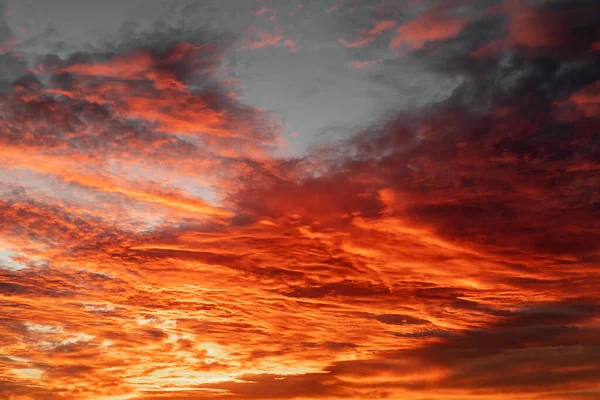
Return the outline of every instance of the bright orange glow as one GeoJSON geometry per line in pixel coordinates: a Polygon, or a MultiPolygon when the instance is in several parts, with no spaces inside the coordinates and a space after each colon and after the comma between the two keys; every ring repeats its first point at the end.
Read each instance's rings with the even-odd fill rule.
{"type": "MultiPolygon", "coordinates": [[[[381,399],[501,400],[600,399],[600,68],[598,31],[589,27],[600,21],[587,2],[540,4],[507,1],[492,7],[486,1],[451,1],[380,2],[361,14],[360,26],[351,32],[335,32],[323,46],[340,62],[336,74],[370,74],[345,68],[382,68],[368,77],[379,85],[387,71],[415,64],[437,76],[451,76],[461,82],[445,99],[391,112],[339,139],[315,145],[296,157],[276,156],[284,141],[284,125],[276,114],[242,103],[243,77],[223,77],[223,53],[301,52],[312,37],[294,34],[286,20],[312,5],[301,3],[284,12],[268,1],[258,1],[257,25],[247,25],[233,45],[200,36],[193,40],[170,28],[158,29],[156,44],[150,34],[104,51],[37,57],[33,66],[21,44],[0,37],[0,67],[19,76],[0,83],[0,398],[12,400],[381,399]],[[402,59],[393,50],[406,49],[402,59]]],[[[324,5],[321,14],[332,17],[362,12],[353,1],[324,5]]],[[[291,141],[307,140],[299,129],[286,136],[291,141]]]]}

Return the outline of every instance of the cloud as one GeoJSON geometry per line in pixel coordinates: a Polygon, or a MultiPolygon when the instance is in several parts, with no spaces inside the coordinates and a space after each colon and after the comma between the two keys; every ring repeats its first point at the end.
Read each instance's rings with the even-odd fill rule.
{"type": "Polygon", "coordinates": [[[554,8],[550,5],[546,7],[538,7],[526,4],[528,2],[506,1],[500,5],[488,11],[492,13],[500,12],[506,15],[506,36],[502,38],[493,40],[476,51],[473,55],[480,56],[516,47],[522,51],[546,51],[577,52],[591,47],[595,34],[595,17],[590,16],[598,10],[591,2],[575,2],[569,5],[559,2],[554,8]]]}
{"type": "Polygon", "coordinates": [[[272,32],[267,30],[261,29],[254,26],[250,26],[246,28],[246,35],[241,43],[242,48],[247,49],[256,49],[276,47],[282,47],[289,48],[290,51],[297,51],[298,44],[293,38],[284,36],[283,33],[283,28],[280,26],[276,26],[272,32]]]}
{"type": "Polygon", "coordinates": [[[347,47],[363,47],[374,41],[384,32],[388,30],[392,29],[396,26],[396,22],[392,20],[377,20],[372,28],[366,29],[361,30],[361,36],[355,40],[351,42],[349,42],[342,38],[338,39],[340,43],[347,47]]]}
{"type": "Polygon", "coordinates": [[[598,197],[598,53],[589,50],[595,38],[569,34],[595,21],[587,2],[530,4],[523,15],[511,14],[516,3],[502,3],[501,8],[428,9],[400,27],[402,42],[413,50],[395,62],[414,61],[441,78],[458,76],[461,83],[447,99],[417,108],[391,111],[346,138],[317,146],[298,158],[274,157],[282,128],[267,113],[227,96],[219,65],[223,49],[208,32],[160,28],[150,33],[131,33],[132,40],[62,57],[47,54],[31,65],[20,52],[2,54],[6,76],[0,96],[1,121],[0,148],[0,246],[18,268],[0,268],[0,382],[0,395],[12,399],[140,399],[430,398],[493,399],[590,398],[597,393],[598,355],[600,201],[598,197]],[[499,39],[503,49],[474,57],[472,53],[499,39]],[[517,32],[512,17],[537,21],[517,32]],[[571,17],[559,21],[553,18],[561,10],[571,17]],[[436,42],[436,51],[426,51],[429,42],[436,42]]]}
{"type": "Polygon", "coordinates": [[[450,39],[459,35],[469,21],[467,17],[454,16],[446,12],[449,10],[442,8],[435,8],[424,12],[412,20],[402,25],[397,29],[396,36],[390,43],[390,48],[397,49],[407,46],[410,50],[417,49],[422,49],[426,43],[450,39]]]}

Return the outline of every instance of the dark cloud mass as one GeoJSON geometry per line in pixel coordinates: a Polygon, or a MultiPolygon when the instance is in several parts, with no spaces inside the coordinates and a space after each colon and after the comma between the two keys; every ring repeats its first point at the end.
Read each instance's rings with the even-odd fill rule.
{"type": "MultiPolygon", "coordinates": [[[[69,399],[449,399],[600,399],[600,57],[600,9],[596,1],[381,1],[371,4],[356,1],[283,3],[264,0],[244,10],[232,4],[163,4],[164,18],[152,23],[129,21],[118,32],[78,46],[46,26],[41,37],[12,2],[0,3],[0,395],[8,400],[69,399]],[[257,106],[245,94],[243,77],[235,73],[234,57],[274,57],[268,72],[282,69],[274,60],[307,56],[307,67],[323,53],[341,61],[336,74],[360,74],[360,82],[375,86],[395,81],[409,64],[434,81],[415,84],[423,92],[455,81],[454,89],[417,107],[404,100],[341,135],[309,144],[309,150],[291,153],[285,118],[257,106]],[[210,20],[237,10],[229,27],[214,27],[210,20]],[[331,21],[327,30],[310,18],[331,21]]],[[[306,121],[311,121],[310,108],[297,104],[306,121]]],[[[329,81],[320,81],[312,90],[328,90],[329,81]]],[[[318,104],[326,113],[341,105],[318,104]]]]}

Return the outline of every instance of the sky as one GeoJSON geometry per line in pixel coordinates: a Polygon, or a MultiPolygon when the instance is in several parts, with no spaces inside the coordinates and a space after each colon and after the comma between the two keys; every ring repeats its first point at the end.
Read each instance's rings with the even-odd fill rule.
{"type": "Polygon", "coordinates": [[[11,400],[258,400],[404,399],[409,400],[593,400],[600,394],[600,3],[587,0],[208,0],[204,1],[112,0],[0,0],[0,398],[11,400]]]}

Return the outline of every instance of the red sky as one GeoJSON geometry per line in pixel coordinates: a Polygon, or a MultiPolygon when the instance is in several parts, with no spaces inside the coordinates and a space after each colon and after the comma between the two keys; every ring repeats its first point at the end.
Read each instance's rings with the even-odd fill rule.
{"type": "MultiPolygon", "coordinates": [[[[227,51],[306,53],[300,19],[276,3],[258,2],[252,16],[270,21],[272,30],[249,26],[235,38],[211,34],[210,30],[155,25],[123,39],[68,54],[31,54],[10,27],[11,10],[6,4],[0,30],[0,271],[0,398],[9,400],[300,399],[592,400],[600,397],[600,48],[600,9],[591,1],[387,1],[368,7],[354,0],[323,7],[323,15],[362,13],[366,23],[310,46],[311,51],[348,51],[347,60],[338,67],[364,70],[364,79],[379,79],[401,63],[416,62],[441,80],[451,77],[460,83],[446,98],[422,106],[394,108],[332,140],[315,142],[299,155],[281,156],[291,144],[277,112],[245,103],[242,80],[228,75],[221,62],[227,51]],[[284,13],[299,26],[279,24],[284,13]]],[[[323,103],[324,112],[337,106],[323,103]]]]}

